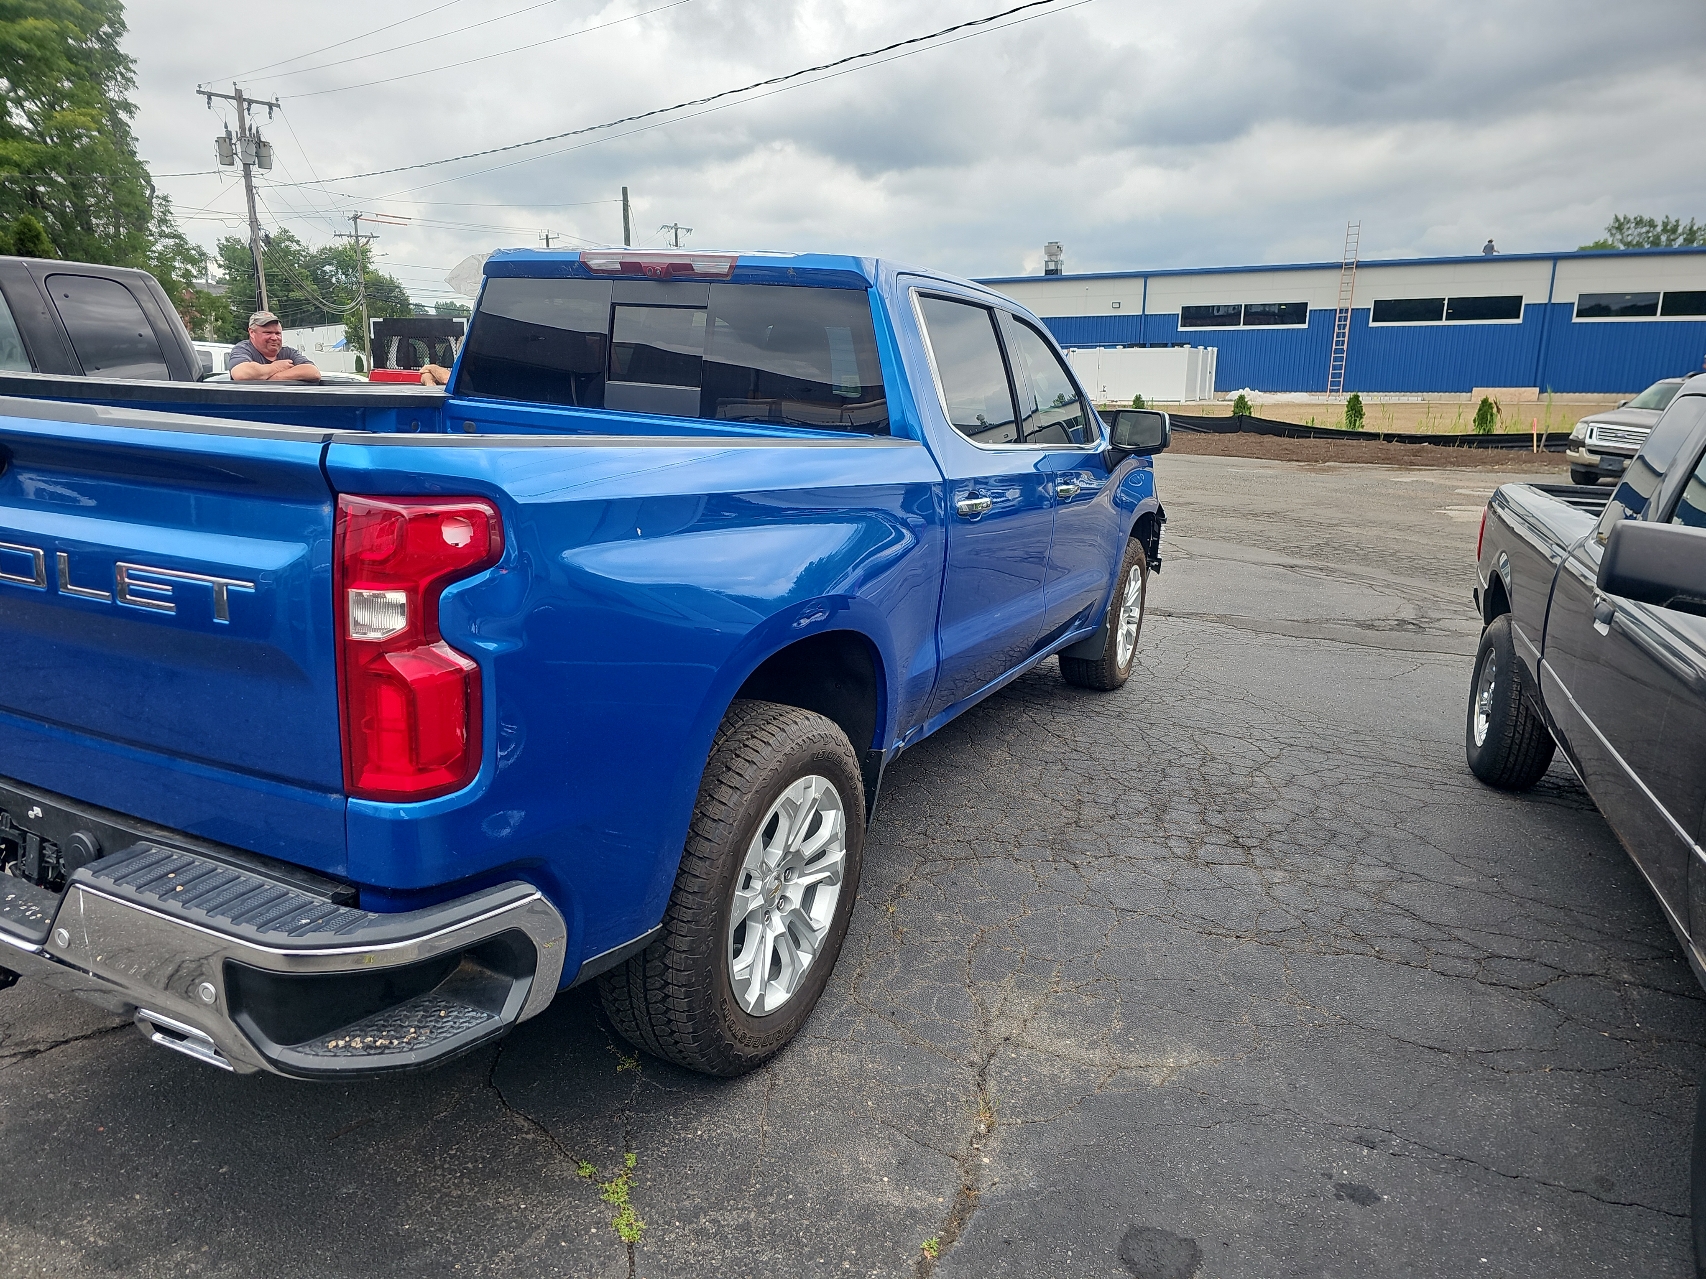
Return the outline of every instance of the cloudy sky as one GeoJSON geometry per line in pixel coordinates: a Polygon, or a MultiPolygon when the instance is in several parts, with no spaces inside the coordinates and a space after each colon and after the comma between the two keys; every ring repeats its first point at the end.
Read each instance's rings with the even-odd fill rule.
{"type": "Polygon", "coordinates": [[[664,222],[693,227],[689,246],[866,252],[978,276],[1040,272],[1043,243],[1062,241],[1069,271],[1337,259],[1347,219],[1362,220],[1364,257],[1475,253],[1490,235],[1504,252],[1570,249],[1594,237],[1616,211],[1706,217],[1706,7],[1697,0],[1290,0],[1053,0],[990,24],[717,103],[499,155],[347,181],[340,179],[596,125],[825,63],[1009,9],[1022,0],[768,0],[291,0],[286,4],[210,8],[203,0],[131,0],[126,48],[136,60],[139,150],[170,194],[198,242],[242,231],[241,180],[212,171],[212,140],[232,112],[209,112],[194,91],[201,84],[279,98],[284,112],[264,127],[278,158],[262,189],[263,222],[321,244],[358,209],[411,221],[378,229],[377,260],[424,300],[448,295],[443,274],[465,255],[502,246],[620,242],[620,187],[632,190],[636,244],[662,245],[664,222]]]}

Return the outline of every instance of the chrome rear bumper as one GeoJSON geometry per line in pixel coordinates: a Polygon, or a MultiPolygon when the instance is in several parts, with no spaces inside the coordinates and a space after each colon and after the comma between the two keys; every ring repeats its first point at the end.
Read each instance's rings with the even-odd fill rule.
{"type": "Polygon", "coordinates": [[[154,1042],[238,1073],[265,1071],[299,1077],[336,1077],[418,1067],[465,1052],[545,1009],[557,991],[564,962],[566,927],[557,909],[531,884],[510,882],[434,907],[401,914],[381,914],[339,905],[253,871],[145,840],[76,871],[60,896],[7,876],[0,880],[0,966],[132,1016],[154,1042]]]}

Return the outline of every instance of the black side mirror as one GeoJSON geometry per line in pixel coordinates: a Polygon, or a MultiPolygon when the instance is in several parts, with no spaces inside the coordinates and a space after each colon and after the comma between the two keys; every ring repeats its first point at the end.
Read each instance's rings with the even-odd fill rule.
{"type": "Polygon", "coordinates": [[[198,380],[203,380],[211,376],[216,372],[212,354],[207,351],[197,348],[195,352],[198,368],[198,380]]]}
{"type": "Polygon", "coordinates": [[[1706,530],[1675,524],[1663,524],[1625,518],[1611,526],[1602,556],[1596,584],[1601,592],[1695,615],[1706,615],[1706,530]]]}
{"type": "Polygon", "coordinates": [[[1171,437],[1170,417],[1164,412],[1145,409],[1123,409],[1112,412],[1109,422],[1109,440],[1110,468],[1126,457],[1151,455],[1164,450],[1169,446],[1171,437]]]}

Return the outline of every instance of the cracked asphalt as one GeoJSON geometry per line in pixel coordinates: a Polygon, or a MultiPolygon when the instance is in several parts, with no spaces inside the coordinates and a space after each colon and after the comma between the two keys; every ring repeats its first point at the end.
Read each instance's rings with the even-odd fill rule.
{"type": "Polygon", "coordinates": [[[570,994],[501,1045],[428,1074],[335,1087],[227,1076],[145,1044],[129,1026],[25,983],[0,995],[0,1271],[12,1276],[896,1276],[901,1278],[1689,1275],[1688,1144],[1706,1005],[1643,882],[1563,763],[1531,795],[1499,795],[1476,784],[1463,765],[1462,723],[1477,623],[1468,600],[1479,507],[1503,474],[1169,456],[1159,462],[1170,533],[1130,686],[1115,695],[1068,689],[1048,663],[900,760],[885,785],[850,939],[821,1006],[798,1042],[766,1069],[731,1083],[698,1078],[638,1055],[611,1035],[585,993],[570,994]],[[625,1203],[644,1228],[630,1247],[611,1224],[625,1203]]]}

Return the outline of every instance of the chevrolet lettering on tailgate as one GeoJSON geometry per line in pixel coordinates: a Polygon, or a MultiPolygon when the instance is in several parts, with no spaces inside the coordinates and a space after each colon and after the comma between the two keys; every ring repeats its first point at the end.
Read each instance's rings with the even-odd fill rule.
{"type": "MultiPolygon", "coordinates": [[[[233,590],[254,593],[256,583],[233,578],[119,561],[112,566],[112,588],[74,584],[70,554],[62,550],[54,553],[57,590],[59,594],[167,613],[175,613],[174,583],[205,585],[212,590],[214,621],[228,624],[230,619],[229,593],[233,590]]],[[[12,571],[22,565],[8,565],[8,559],[0,559],[0,583],[48,591],[47,549],[10,542],[0,542],[0,556],[23,558],[29,566],[24,572],[12,571]]]]}

